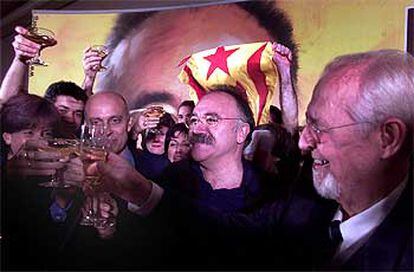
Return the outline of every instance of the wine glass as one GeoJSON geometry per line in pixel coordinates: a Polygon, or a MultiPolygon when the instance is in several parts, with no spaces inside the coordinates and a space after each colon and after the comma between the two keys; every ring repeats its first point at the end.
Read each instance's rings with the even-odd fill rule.
{"type": "MultiPolygon", "coordinates": [[[[56,162],[56,156],[51,156],[47,153],[60,153],[62,157],[69,157],[78,154],[79,142],[74,139],[52,138],[42,138],[35,140],[27,140],[24,146],[24,151],[26,155],[29,151],[44,153],[37,158],[38,161],[51,162],[56,162]]],[[[43,187],[54,188],[66,188],[71,186],[65,183],[65,181],[63,177],[64,175],[65,168],[59,168],[54,175],[52,175],[49,181],[40,183],[38,185],[43,187]]]]}
{"type": "Polygon", "coordinates": [[[99,186],[101,177],[97,175],[93,168],[96,167],[96,162],[102,161],[106,160],[107,153],[109,146],[109,139],[107,135],[105,127],[101,125],[90,124],[82,126],[80,149],[80,157],[83,163],[85,175],[84,194],[85,192],[86,198],[85,205],[87,206],[79,225],[88,226],[93,226],[99,228],[114,225],[114,218],[103,218],[100,214],[100,204],[101,198],[105,197],[106,193],[100,190],[99,186]]]}
{"type": "MultiPolygon", "coordinates": [[[[162,105],[151,105],[145,110],[144,115],[146,117],[156,117],[161,118],[165,113],[165,111],[162,105]]],[[[147,133],[158,134],[160,133],[159,129],[155,127],[156,128],[151,128],[146,131],[147,135],[149,134],[147,133]]]]}
{"type": "MultiPolygon", "coordinates": [[[[109,52],[108,48],[104,45],[94,45],[89,49],[92,51],[97,52],[98,56],[102,58],[102,60],[109,54],[109,52]]],[[[101,64],[95,69],[100,72],[107,70],[106,69],[108,68],[101,64]]],[[[102,61],[100,62],[102,63],[102,61]]]]}
{"type": "MultiPolygon", "coordinates": [[[[41,45],[41,49],[40,50],[44,49],[44,48],[53,46],[57,44],[57,42],[55,38],[55,34],[50,30],[45,28],[39,27],[31,27],[27,33],[23,35],[26,38],[36,43],[41,45]]],[[[40,51],[34,58],[30,60],[29,64],[31,65],[48,66],[48,64],[40,58],[40,51]]]]}

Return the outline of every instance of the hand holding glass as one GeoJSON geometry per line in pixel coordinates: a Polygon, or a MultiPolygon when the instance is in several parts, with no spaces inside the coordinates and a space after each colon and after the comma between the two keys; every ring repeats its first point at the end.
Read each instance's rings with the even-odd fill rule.
{"type": "MultiPolygon", "coordinates": [[[[105,59],[109,53],[109,51],[107,47],[103,45],[94,45],[90,47],[90,50],[97,53],[100,58],[102,58],[101,62],[102,64],[103,59],[105,59]]],[[[100,64],[97,68],[96,66],[96,71],[97,71],[101,72],[106,70],[108,68],[100,64]]]]}
{"type": "MultiPolygon", "coordinates": [[[[45,28],[38,27],[34,27],[29,29],[27,33],[23,36],[31,41],[41,45],[41,49],[40,50],[44,49],[44,48],[53,46],[57,44],[57,42],[55,38],[55,34],[50,30],[45,28]]],[[[40,52],[36,57],[31,60],[30,60],[29,64],[32,65],[48,66],[48,64],[40,58],[40,52]]]]}
{"type": "Polygon", "coordinates": [[[80,224],[86,226],[93,226],[99,228],[105,227],[114,223],[112,218],[102,218],[100,210],[100,199],[105,196],[105,193],[99,190],[100,181],[101,177],[97,173],[95,168],[98,161],[105,161],[109,144],[109,140],[107,136],[105,128],[101,125],[92,125],[85,126],[87,125],[82,126],[81,142],[80,149],[80,156],[83,163],[85,175],[85,181],[84,190],[86,197],[85,205],[86,207],[83,218],[81,220],[80,224]]]}

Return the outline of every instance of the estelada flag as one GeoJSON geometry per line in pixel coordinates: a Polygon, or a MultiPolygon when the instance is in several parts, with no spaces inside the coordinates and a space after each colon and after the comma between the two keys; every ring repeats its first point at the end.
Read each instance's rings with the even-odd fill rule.
{"type": "Polygon", "coordinates": [[[277,69],[272,60],[272,46],[271,42],[259,42],[255,43],[227,46],[220,46],[216,48],[196,53],[182,60],[178,66],[185,65],[179,75],[180,81],[189,86],[190,97],[196,102],[213,87],[217,85],[228,85],[244,90],[257,125],[267,123],[269,119],[269,106],[273,104],[274,97],[279,88],[276,84],[278,84],[278,78],[277,69]]]}

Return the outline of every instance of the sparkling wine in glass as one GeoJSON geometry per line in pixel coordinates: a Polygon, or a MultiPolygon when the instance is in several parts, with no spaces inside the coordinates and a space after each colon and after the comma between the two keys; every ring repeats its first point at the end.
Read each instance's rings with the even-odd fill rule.
{"type": "MultiPolygon", "coordinates": [[[[145,110],[144,115],[146,117],[156,117],[160,118],[165,115],[165,111],[162,105],[151,105],[145,110]]],[[[146,131],[147,135],[149,134],[147,133],[158,134],[160,133],[159,129],[155,128],[151,128],[146,131]]]]}
{"type": "MultiPolygon", "coordinates": [[[[56,157],[52,156],[48,156],[48,153],[59,153],[63,157],[69,157],[78,154],[79,142],[73,139],[53,138],[42,138],[35,140],[30,140],[26,142],[24,148],[26,152],[39,152],[43,153],[41,156],[42,159],[37,159],[45,162],[52,162],[56,161],[56,157]]],[[[44,187],[59,188],[66,188],[71,186],[65,182],[64,178],[64,174],[65,168],[59,168],[61,169],[56,169],[56,173],[51,176],[49,181],[41,183],[38,185],[44,187]]]]}
{"type": "MultiPolygon", "coordinates": [[[[109,52],[108,48],[104,45],[94,45],[89,49],[92,51],[97,52],[98,56],[102,58],[101,64],[102,62],[105,57],[106,58],[109,53],[109,52]]],[[[97,71],[101,72],[106,70],[108,68],[100,64],[96,69],[97,71]]]]}
{"type": "Polygon", "coordinates": [[[86,200],[84,204],[87,206],[82,217],[80,224],[84,226],[93,226],[99,228],[105,227],[114,223],[112,218],[103,218],[100,214],[100,200],[105,193],[99,189],[101,176],[97,175],[94,168],[97,162],[106,160],[107,152],[109,145],[109,139],[107,136],[105,128],[101,125],[95,125],[91,124],[89,125],[83,125],[82,128],[80,150],[80,156],[83,163],[85,175],[85,181],[84,192],[86,196],[86,200]]]}
{"type": "MultiPolygon", "coordinates": [[[[55,34],[50,30],[45,28],[37,27],[32,27],[34,28],[30,28],[28,32],[24,35],[23,36],[28,39],[36,43],[41,45],[41,49],[39,50],[43,50],[44,48],[53,46],[57,44],[57,42],[55,38],[55,34]]],[[[40,52],[38,55],[31,60],[29,64],[31,65],[48,66],[48,64],[40,58],[40,52]]]]}

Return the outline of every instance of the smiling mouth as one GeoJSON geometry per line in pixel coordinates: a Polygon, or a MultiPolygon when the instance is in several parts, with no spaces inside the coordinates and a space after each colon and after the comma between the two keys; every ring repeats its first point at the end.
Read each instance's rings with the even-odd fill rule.
{"type": "Polygon", "coordinates": [[[320,168],[329,166],[329,162],[328,160],[318,159],[314,159],[313,166],[313,168],[317,169],[320,168]]]}

